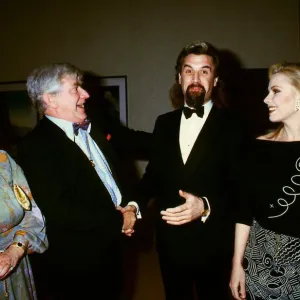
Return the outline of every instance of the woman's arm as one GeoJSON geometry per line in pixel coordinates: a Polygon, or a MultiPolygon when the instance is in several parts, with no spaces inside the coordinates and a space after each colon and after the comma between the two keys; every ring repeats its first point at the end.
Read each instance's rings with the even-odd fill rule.
{"type": "Polygon", "coordinates": [[[27,195],[31,203],[31,210],[24,211],[24,216],[21,222],[13,228],[8,238],[11,237],[12,239],[9,245],[16,246],[21,245],[21,248],[26,252],[30,253],[35,252],[42,253],[47,249],[48,245],[48,241],[46,236],[45,225],[45,221],[43,216],[40,210],[32,197],[31,192],[26,179],[22,170],[11,158],[10,161],[12,169],[13,182],[19,186],[27,195]]]}
{"type": "MultiPolygon", "coordinates": [[[[48,243],[45,232],[45,226],[44,219],[39,209],[33,199],[27,182],[23,173],[19,166],[7,154],[2,154],[2,163],[6,165],[1,171],[8,175],[10,174],[10,180],[13,185],[18,187],[27,195],[26,197],[29,205],[22,206],[21,204],[16,206],[11,205],[12,213],[11,219],[14,220],[13,216],[24,209],[29,209],[23,211],[21,222],[18,222],[7,231],[3,231],[1,236],[2,242],[2,246],[4,246],[0,252],[0,279],[7,277],[12,270],[16,267],[24,255],[28,252],[43,252],[48,248],[48,243]]],[[[7,191],[7,196],[9,199],[9,203],[17,203],[17,199],[19,195],[16,195],[13,187],[6,182],[7,186],[2,189],[7,191]]]]}
{"type": "Polygon", "coordinates": [[[237,223],[235,229],[235,235],[234,254],[232,264],[232,270],[230,282],[230,287],[234,298],[239,300],[246,299],[245,278],[245,273],[242,264],[246,246],[248,239],[250,230],[250,226],[239,223],[237,223]]]}

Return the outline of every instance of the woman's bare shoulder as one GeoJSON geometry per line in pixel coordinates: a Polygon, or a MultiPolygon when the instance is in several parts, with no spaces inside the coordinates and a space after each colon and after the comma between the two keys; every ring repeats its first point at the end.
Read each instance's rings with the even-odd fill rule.
{"type": "Polygon", "coordinates": [[[261,140],[274,140],[274,136],[276,133],[276,132],[274,129],[273,131],[269,131],[269,132],[256,138],[256,139],[261,140]]]}

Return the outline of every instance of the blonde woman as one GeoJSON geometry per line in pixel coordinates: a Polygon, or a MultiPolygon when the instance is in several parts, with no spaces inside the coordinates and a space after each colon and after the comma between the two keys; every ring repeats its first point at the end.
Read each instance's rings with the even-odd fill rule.
{"type": "Polygon", "coordinates": [[[241,178],[241,208],[236,226],[235,237],[235,245],[230,286],[234,299],[287,299],[300,299],[300,147],[300,63],[285,63],[271,66],[269,70],[269,93],[264,101],[269,110],[269,119],[273,122],[280,122],[280,126],[275,131],[259,137],[255,141],[243,165],[243,174],[241,178]]]}

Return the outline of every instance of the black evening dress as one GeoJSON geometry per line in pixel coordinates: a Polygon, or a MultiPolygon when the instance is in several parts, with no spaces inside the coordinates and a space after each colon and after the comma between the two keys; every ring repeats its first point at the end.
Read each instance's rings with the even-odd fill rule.
{"type": "Polygon", "coordinates": [[[268,140],[256,140],[250,148],[242,166],[239,188],[240,197],[237,222],[251,226],[250,234],[245,253],[244,262],[244,267],[246,275],[246,287],[248,295],[247,299],[273,299],[290,300],[300,299],[300,170],[300,142],[276,142],[268,140]]]}

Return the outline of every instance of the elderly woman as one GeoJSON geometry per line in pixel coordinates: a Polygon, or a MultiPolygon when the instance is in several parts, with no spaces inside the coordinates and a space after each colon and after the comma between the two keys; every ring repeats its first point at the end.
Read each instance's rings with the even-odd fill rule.
{"type": "Polygon", "coordinates": [[[9,155],[5,152],[0,150],[0,299],[15,299],[19,300],[36,299],[36,295],[33,277],[27,254],[34,252],[43,253],[47,248],[48,244],[45,232],[45,225],[43,217],[39,209],[32,198],[27,182],[21,169],[9,155]]]}
{"type": "Polygon", "coordinates": [[[300,63],[286,63],[271,66],[269,70],[269,93],[264,102],[268,107],[270,121],[282,123],[278,129],[256,139],[242,167],[243,173],[241,187],[241,202],[242,206],[238,218],[235,235],[235,248],[230,286],[235,299],[245,299],[248,293],[247,299],[300,299],[300,189],[300,63]]]}

